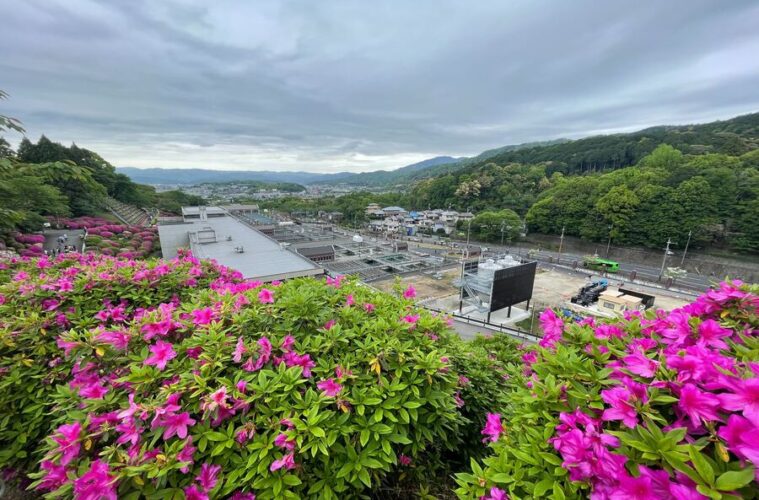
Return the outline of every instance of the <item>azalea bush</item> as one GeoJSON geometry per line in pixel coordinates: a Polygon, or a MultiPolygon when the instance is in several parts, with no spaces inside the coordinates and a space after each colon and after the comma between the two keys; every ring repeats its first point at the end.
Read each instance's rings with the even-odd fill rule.
{"type": "Polygon", "coordinates": [[[6,265],[0,312],[3,347],[0,384],[2,464],[23,474],[34,470],[32,489],[49,495],[88,498],[203,498],[231,496],[235,498],[332,497],[398,484],[397,479],[437,471],[439,451],[472,448],[462,445],[462,425],[485,418],[475,413],[498,405],[494,398],[465,416],[466,400],[474,401],[475,390],[467,385],[471,378],[505,381],[502,374],[470,362],[445,318],[414,309],[412,287],[394,297],[341,278],[291,280],[286,283],[245,282],[221,267],[203,268],[189,255],[173,262],[128,260],[87,255],[35,260],[19,259],[6,265]]]}
{"type": "MultiPolygon", "coordinates": [[[[34,468],[40,456],[38,449],[59,416],[54,410],[52,394],[59,390],[58,385],[68,383],[76,367],[75,360],[63,354],[70,348],[61,336],[70,332],[88,331],[101,338],[116,336],[136,315],[140,317],[161,304],[179,304],[198,287],[207,287],[217,280],[233,281],[240,278],[236,273],[210,262],[201,262],[186,254],[168,262],[125,260],[93,255],[66,254],[55,259],[44,257],[38,259],[20,258],[0,263],[0,469],[16,470],[22,475],[34,468]]],[[[93,386],[83,389],[83,395],[97,396],[99,389],[93,386]]]]}
{"type": "Polygon", "coordinates": [[[595,322],[592,318],[567,324],[550,309],[540,317],[545,336],[535,350],[523,353],[524,368],[513,377],[523,377],[522,387],[510,394],[506,412],[492,412],[481,431],[493,454],[481,463],[473,460],[470,472],[456,475],[461,498],[542,498],[648,499],[757,498],[759,489],[759,328],[759,288],[736,282],[723,284],[687,306],[671,312],[630,313],[618,321],[595,322]]]}

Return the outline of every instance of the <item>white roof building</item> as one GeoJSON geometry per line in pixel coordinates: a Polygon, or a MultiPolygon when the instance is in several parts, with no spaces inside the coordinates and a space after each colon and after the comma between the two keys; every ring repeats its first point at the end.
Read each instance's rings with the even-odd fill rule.
{"type": "MultiPolygon", "coordinates": [[[[324,274],[324,269],[316,265],[308,259],[287,249],[275,240],[235,218],[219,207],[206,207],[211,218],[190,220],[180,223],[159,225],[158,229],[163,258],[174,258],[180,248],[189,248],[195,257],[202,259],[212,259],[223,265],[241,272],[245,278],[269,281],[324,274]]],[[[199,207],[183,207],[182,214],[201,215],[199,207]]]]}

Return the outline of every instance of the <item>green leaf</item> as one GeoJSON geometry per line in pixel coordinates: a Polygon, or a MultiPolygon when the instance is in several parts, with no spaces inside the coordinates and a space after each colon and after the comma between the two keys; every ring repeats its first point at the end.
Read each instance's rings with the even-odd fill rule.
{"type": "Polygon", "coordinates": [[[221,441],[226,441],[229,437],[225,434],[220,432],[212,431],[207,433],[204,436],[210,441],[220,442],[221,441]]]}
{"type": "Polygon", "coordinates": [[[565,500],[566,497],[562,488],[560,484],[556,481],[554,481],[553,484],[553,498],[556,500],[565,500]]]}
{"type": "Polygon", "coordinates": [[[714,472],[710,464],[698,449],[692,445],[688,445],[688,452],[694,466],[700,477],[709,485],[714,485],[714,472]]]}
{"type": "Polygon", "coordinates": [[[551,477],[546,477],[534,486],[533,494],[536,498],[542,496],[553,486],[553,481],[551,477]]]}
{"type": "Polygon", "coordinates": [[[748,467],[738,471],[729,471],[722,474],[716,479],[715,486],[717,490],[730,491],[739,489],[748,484],[754,479],[754,471],[753,467],[748,467]]]}
{"type": "Polygon", "coordinates": [[[368,469],[363,469],[359,472],[358,476],[362,483],[363,483],[368,487],[372,486],[371,485],[371,481],[370,476],[367,470],[368,469]]]}
{"type": "Polygon", "coordinates": [[[302,482],[297,476],[290,474],[286,475],[282,478],[282,479],[285,484],[289,486],[294,486],[302,484],[302,482]]]}

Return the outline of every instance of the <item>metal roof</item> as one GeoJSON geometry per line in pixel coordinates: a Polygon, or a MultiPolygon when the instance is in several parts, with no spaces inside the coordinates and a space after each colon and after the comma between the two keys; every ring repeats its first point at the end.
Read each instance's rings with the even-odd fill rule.
{"type": "Polygon", "coordinates": [[[218,215],[226,213],[225,210],[219,207],[215,206],[202,207],[198,206],[186,206],[182,208],[182,216],[193,215],[199,215],[201,211],[201,208],[205,208],[206,215],[218,215]]]}
{"type": "Polygon", "coordinates": [[[324,270],[306,258],[287,249],[274,240],[233,217],[227,215],[206,220],[174,224],[159,225],[158,229],[164,259],[175,257],[179,248],[189,248],[197,258],[214,260],[223,265],[241,272],[245,278],[267,281],[303,276],[323,274],[324,270]]]}

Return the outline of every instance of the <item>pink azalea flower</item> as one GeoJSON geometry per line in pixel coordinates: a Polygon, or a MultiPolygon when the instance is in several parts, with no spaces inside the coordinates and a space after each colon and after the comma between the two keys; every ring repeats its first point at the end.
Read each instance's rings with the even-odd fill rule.
{"type": "Polygon", "coordinates": [[[187,348],[185,352],[186,356],[191,359],[198,359],[203,350],[201,346],[199,346],[195,347],[187,348]]]}
{"type": "Polygon", "coordinates": [[[118,350],[126,350],[131,336],[127,332],[121,331],[103,331],[95,337],[98,341],[109,344],[118,350]]]}
{"type": "Polygon", "coordinates": [[[179,469],[182,473],[187,474],[189,470],[189,466],[194,462],[194,453],[196,449],[192,444],[193,440],[191,436],[186,439],[176,457],[177,462],[182,462],[186,464],[179,469]]]}
{"type": "Polygon", "coordinates": [[[240,491],[233,493],[233,494],[230,498],[230,500],[256,500],[256,495],[252,493],[246,492],[239,492],[240,491]]]}
{"type": "Polygon", "coordinates": [[[228,398],[226,387],[222,386],[222,387],[211,394],[209,398],[210,399],[209,410],[212,410],[218,407],[227,408],[227,396],[228,398]]]}
{"type": "Polygon", "coordinates": [[[637,411],[634,405],[638,398],[625,387],[616,387],[601,391],[601,398],[611,407],[604,410],[602,417],[603,421],[616,420],[621,420],[628,428],[634,428],[637,424],[637,411]]]}
{"type": "Polygon", "coordinates": [[[404,466],[408,466],[412,464],[412,459],[404,454],[400,454],[398,458],[399,463],[404,466]]]}
{"type": "Polygon", "coordinates": [[[80,345],[78,342],[67,341],[59,337],[55,340],[58,347],[64,350],[64,354],[67,358],[69,356],[72,350],[80,345]]]}
{"type": "Polygon", "coordinates": [[[619,338],[623,338],[625,335],[624,331],[617,325],[599,325],[594,330],[596,338],[601,339],[608,339],[614,337],[619,338]]]}
{"type": "Polygon", "coordinates": [[[35,487],[39,489],[50,491],[56,490],[68,482],[67,472],[65,466],[56,464],[48,460],[44,460],[41,464],[41,469],[48,472],[43,478],[41,483],[35,487]]]}
{"type": "Polygon", "coordinates": [[[346,298],[346,306],[349,307],[355,304],[355,302],[354,298],[352,294],[348,294],[346,298]]]}
{"type": "Polygon", "coordinates": [[[701,420],[708,421],[720,420],[717,411],[721,401],[714,395],[708,392],[703,391],[693,384],[688,383],[682,386],[680,393],[680,399],[678,403],[678,408],[689,417],[694,426],[700,426],[701,420]]]}
{"type": "Polygon", "coordinates": [[[259,302],[263,304],[268,303],[274,303],[274,294],[271,290],[264,288],[260,290],[258,294],[258,298],[259,302]]]}
{"type": "Polygon", "coordinates": [[[718,433],[719,437],[725,440],[730,451],[740,458],[749,460],[755,464],[759,463],[759,427],[755,426],[752,422],[738,415],[731,415],[728,419],[727,424],[719,428],[718,433]]]}
{"type": "Polygon", "coordinates": [[[547,309],[539,316],[541,327],[543,330],[544,334],[538,346],[549,349],[553,349],[557,342],[561,340],[564,326],[563,321],[555,313],[552,309],[547,309]]]}
{"type": "Polygon", "coordinates": [[[407,289],[403,292],[403,297],[406,299],[411,299],[416,297],[416,289],[411,285],[409,285],[407,289]]]}
{"type": "Polygon", "coordinates": [[[318,389],[322,391],[324,395],[330,397],[334,397],[338,395],[342,389],[342,386],[332,378],[330,378],[317,383],[318,389]]]}
{"type": "Polygon", "coordinates": [[[309,354],[299,355],[293,352],[288,352],[283,356],[283,360],[287,367],[298,366],[302,366],[302,373],[304,377],[309,378],[311,375],[311,368],[315,367],[315,363],[311,359],[309,354]]]}
{"type": "Polygon", "coordinates": [[[247,381],[243,380],[241,380],[237,382],[236,387],[237,390],[242,393],[245,393],[247,384],[247,381]]]}
{"type": "Polygon", "coordinates": [[[370,313],[372,313],[375,309],[375,308],[374,304],[370,303],[365,303],[363,307],[364,307],[365,312],[370,313]]]}
{"type": "Polygon", "coordinates": [[[159,370],[163,370],[171,359],[174,359],[177,355],[173,348],[172,344],[167,342],[159,341],[157,343],[149,348],[153,355],[144,360],[143,365],[155,365],[159,370]]]}
{"type": "Polygon", "coordinates": [[[243,427],[237,431],[235,435],[235,439],[239,444],[243,444],[253,437],[255,433],[255,430],[245,427],[243,427]]]}
{"type": "Polygon", "coordinates": [[[116,477],[110,474],[110,470],[108,464],[98,459],[92,462],[89,471],[74,481],[74,490],[75,498],[83,500],[117,500],[117,496],[115,487],[116,477]]]}
{"type": "Polygon", "coordinates": [[[401,319],[403,321],[412,325],[417,323],[420,318],[420,317],[419,313],[415,315],[407,315],[401,319]]]}
{"type": "Polygon", "coordinates": [[[506,492],[496,487],[492,487],[490,490],[488,495],[481,497],[484,500],[509,500],[509,497],[506,492]]]}
{"type": "Polygon", "coordinates": [[[191,313],[195,326],[198,326],[210,324],[215,318],[215,313],[213,309],[209,307],[205,307],[205,308],[193,310],[191,313]]]}
{"type": "Polygon", "coordinates": [[[717,349],[727,349],[728,345],[722,339],[732,336],[732,331],[731,330],[721,327],[719,323],[712,319],[707,319],[698,325],[699,338],[698,342],[717,349]]]}
{"type": "Polygon", "coordinates": [[[295,449],[296,441],[295,439],[288,439],[288,437],[285,433],[281,433],[274,439],[274,444],[277,446],[291,451],[295,449]]]}
{"type": "Polygon", "coordinates": [[[189,486],[184,489],[185,500],[209,500],[207,493],[201,490],[194,484],[189,486]]]}
{"type": "Polygon", "coordinates": [[[487,416],[486,424],[481,433],[482,435],[489,436],[482,441],[486,442],[488,441],[494,442],[498,440],[500,436],[505,430],[501,422],[501,418],[500,414],[496,413],[488,413],[487,416]]]}
{"type": "Polygon", "coordinates": [[[639,465],[640,476],[649,478],[651,482],[651,487],[653,492],[657,499],[664,498],[669,498],[671,495],[671,487],[672,483],[669,474],[666,470],[658,470],[652,469],[643,465],[639,465]]]}
{"type": "Polygon", "coordinates": [[[205,492],[208,492],[214,488],[218,481],[218,476],[221,469],[221,465],[212,465],[205,463],[203,463],[199,475],[195,478],[205,492]]]}
{"type": "Polygon", "coordinates": [[[81,446],[79,440],[81,432],[81,425],[78,421],[77,423],[61,425],[56,430],[53,439],[59,446],[59,451],[62,455],[60,460],[60,464],[65,466],[73,460],[79,453],[81,446]]]}
{"type": "Polygon", "coordinates": [[[729,393],[719,394],[717,397],[723,409],[733,411],[739,411],[756,426],[759,427],[759,377],[755,377],[750,379],[743,379],[733,383],[729,393]]]}
{"type": "Polygon", "coordinates": [[[234,350],[232,360],[237,363],[241,362],[242,356],[247,350],[244,345],[244,341],[242,336],[238,337],[236,346],[234,350]]]}
{"type": "Polygon", "coordinates": [[[455,403],[458,408],[465,406],[465,402],[461,397],[460,391],[456,391],[454,395],[454,399],[455,403]]]}
{"type": "Polygon", "coordinates": [[[115,429],[120,434],[116,442],[118,444],[124,444],[128,442],[135,446],[139,442],[142,431],[142,429],[138,427],[132,417],[127,417],[118,424],[115,429]]]}
{"type": "Polygon", "coordinates": [[[524,353],[521,358],[523,362],[524,363],[529,366],[533,364],[537,361],[537,352],[535,351],[529,351],[525,353],[524,353]]]}
{"type": "Polygon", "coordinates": [[[178,438],[183,439],[187,437],[188,431],[188,426],[192,426],[196,423],[195,420],[190,417],[188,412],[184,412],[179,414],[171,414],[163,417],[161,421],[162,425],[165,429],[163,435],[163,439],[167,440],[176,435],[178,438]]]}
{"type": "Polygon", "coordinates": [[[663,498],[655,494],[651,479],[650,477],[642,475],[636,478],[629,476],[622,476],[617,486],[612,491],[608,498],[611,500],[658,500],[663,498]]]}
{"type": "Polygon", "coordinates": [[[294,453],[288,453],[280,459],[276,460],[271,464],[270,469],[273,472],[282,468],[286,468],[284,469],[289,470],[295,469],[296,465],[294,461],[294,453]]]}
{"type": "Polygon", "coordinates": [[[658,368],[659,362],[649,358],[639,349],[635,349],[633,353],[623,358],[624,368],[635,374],[645,377],[653,377],[658,368]]]}
{"type": "Polygon", "coordinates": [[[333,319],[331,319],[324,324],[323,328],[326,330],[330,330],[336,323],[337,322],[333,319]]]}
{"type": "Polygon", "coordinates": [[[296,342],[296,340],[293,336],[289,335],[286,335],[283,340],[282,344],[281,345],[281,349],[286,352],[292,350],[296,342]]]}
{"type": "Polygon", "coordinates": [[[92,380],[85,383],[80,386],[78,393],[81,397],[88,399],[102,399],[108,393],[108,389],[103,386],[100,379],[96,378],[92,380]]]}

